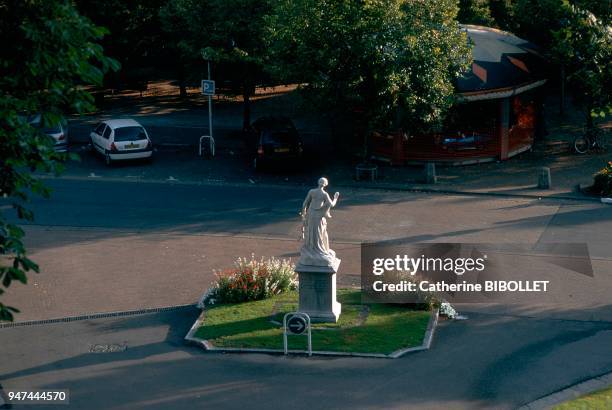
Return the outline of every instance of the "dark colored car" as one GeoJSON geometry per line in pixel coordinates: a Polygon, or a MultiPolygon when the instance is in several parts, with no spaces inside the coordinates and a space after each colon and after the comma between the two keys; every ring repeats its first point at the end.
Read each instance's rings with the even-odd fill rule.
{"type": "Polygon", "coordinates": [[[249,157],[252,161],[253,167],[258,170],[264,163],[281,162],[289,163],[301,159],[303,152],[303,143],[292,121],[285,117],[262,117],[253,122],[249,130],[247,131],[245,140],[249,157]]]}
{"type": "Polygon", "coordinates": [[[473,133],[469,134],[458,133],[455,135],[442,135],[436,136],[435,140],[436,144],[449,151],[476,150],[481,150],[491,141],[491,137],[487,135],[473,133]]]}

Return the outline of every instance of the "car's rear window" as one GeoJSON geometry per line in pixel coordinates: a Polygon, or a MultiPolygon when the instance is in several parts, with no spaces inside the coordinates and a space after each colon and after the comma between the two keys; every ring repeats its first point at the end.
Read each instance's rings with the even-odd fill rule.
{"type": "Polygon", "coordinates": [[[115,129],[114,141],[119,142],[126,141],[130,141],[143,140],[147,138],[144,128],[137,126],[131,126],[129,127],[124,127],[115,129]]]}
{"type": "Polygon", "coordinates": [[[40,129],[41,129],[41,131],[47,134],[54,134],[61,133],[62,129],[59,123],[53,126],[43,127],[41,123],[42,122],[33,122],[35,123],[31,123],[33,127],[40,129]]]}
{"type": "Polygon", "coordinates": [[[48,134],[54,134],[61,133],[62,131],[62,129],[60,125],[58,123],[57,125],[49,127],[45,127],[41,130],[45,133],[48,134]]]}
{"type": "Polygon", "coordinates": [[[261,142],[265,143],[288,144],[295,144],[297,141],[297,137],[294,132],[288,131],[268,131],[264,132],[262,137],[263,141],[261,142]]]}

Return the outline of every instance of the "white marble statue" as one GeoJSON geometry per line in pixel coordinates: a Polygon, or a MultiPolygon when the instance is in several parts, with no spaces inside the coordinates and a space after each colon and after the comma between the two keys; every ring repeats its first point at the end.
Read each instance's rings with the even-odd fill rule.
{"type": "Polygon", "coordinates": [[[303,222],[303,238],[304,240],[298,265],[316,266],[323,267],[337,267],[340,261],[336,256],[335,252],[330,248],[327,230],[327,222],[326,218],[331,218],[330,209],[336,205],[339,197],[339,193],[335,192],[333,201],[325,189],[329,181],[325,178],[320,178],[318,182],[318,187],[309,191],[303,204],[301,214],[303,222]]]}

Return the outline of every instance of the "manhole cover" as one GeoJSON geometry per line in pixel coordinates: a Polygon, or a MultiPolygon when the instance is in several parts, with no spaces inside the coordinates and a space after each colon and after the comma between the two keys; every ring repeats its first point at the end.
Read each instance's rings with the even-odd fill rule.
{"type": "Polygon", "coordinates": [[[94,344],[89,346],[89,353],[109,353],[122,352],[127,349],[127,344],[94,344]]]}

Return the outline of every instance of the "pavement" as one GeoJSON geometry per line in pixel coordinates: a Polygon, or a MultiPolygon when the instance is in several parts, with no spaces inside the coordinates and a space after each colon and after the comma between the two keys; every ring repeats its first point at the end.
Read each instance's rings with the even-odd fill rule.
{"type": "MultiPolygon", "coordinates": [[[[469,320],[441,322],[430,350],[394,360],[339,358],[280,357],[272,355],[212,354],[184,344],[182,339],[199,313],[195,309],[182,306],[194,303],[214,277],[213,270],[229,266],[236,256],[260,255],[296,258],[299,247],[297,213],[305,192],[304,188],[274,185],[118,181],[103,178],[61,179],[47,180],[53,189],[52,200],[35,199],[32,204],[36,217],[35,223],[25,226],[30,256],[42,266],[42,274],[31,276],[28,286],[14,285],[2,302],[20,307],[19,321],[52,319],[86,314],[180,305],[176,310],[40,324],[0,329],[3,358],[0,368],[2,390],[70,388],[72,408],[192,408],[201,406],[223,408],[322,408],[380,408],[417,409],[515,408],[582,381],[612,371],[612,307],[607,296],[612,285],[612,260],[610,256],[612,214],[606,205],[583,201],[345,189],[329,223],[332,244],[343,260],[338,278],[343,287],[359,284],[359,242],[401,239],[418,242],[508,243],[584,242],[589,245],[594,277],[573,274],[558,268],[550,272],[566,279],[573,294],[556,305],[456,305],[469,320]],[[121,346],[106,354],[91,346],[121,346]]],[[[516,273],[548,268],[516,255],[516,273]]]]}
{"type": "Polygon", "coordinates": [[[63,177],[43,176],[53,190],[52,200],[32,199],[36,220],[25,226],[27,248],[43,272],[31,275],[28,286],[14,284],[2,302],[22,309],[16,320],[49,322],[0,329],[0,390],[69,388],[72,408],[271,408],[508,409],[520,407],[576,384],[612,372],[612,306],[608,301],[612,280],[612,209],[576,191],[576,185],[589,184],[592,174],[610,159],[604,154],[577,156],[566,152],[548,156],[537,150],[505,162],[438,169],[439,184],[423,185],[421,167],[382,167],[380,179],[372,183],[354,180],[351,159],[337,159],[332,152],[315,149],[327,138],[320,129],[307,129],[311,121],[300,121],[307,130],[310,166],[254,173],[243,154],[232,108],[219,118],[221,145],[215,160],[198,159],[191,141],[201,133],[197,109],[141,105],[107,113],[112,116],[137,114],[142,123],[153,128],[158,146],[153,165],[131,162],[107,168],[80,143],[94,117],[78,122],[71,135],[82,162],[69,164],[63,177]],[[431,349],[394,360],[338,358],[281,357],[272,355],[212,354],[184,344],[182,339],[200,312],[190,307],[214,279],[214,270],[229,267],[237,256],[298,257],[299,209],[305,193],[322,174],[331,178],[330,192],[341,191],[341,199],[329,223],[331,242],[343,261],[338,278],[341,286],[359,286],[360,242],[381,241],[544,244],[554,242],[587,243],[593,269],[592,277],[543,264],[533,255],[510,255],[508,263],[519,276],[534,272],[556,276],[565,296],[554,304],[461,304],[456,306],[469,320],[441,322],[431,349]],[[553,190],[536,190],[537,171],[542,165],[552,168],[553,190]],[[92,346],[120,346],[107,354],[92,346]],[[87,319],[66,321],[62,318],[87,315],[87,319]],[[184,126],[177,131],[177,117],[184,126]]]}
{"type": "MultiPolygon", "coordinates": [[[[102,178],[87,180],[49,180],[53,200],[34,199],[32,205],[36,218],[33,224],[25,225],[26,241],[31,257],[43,267],[43,273],[32,276],[30,286],[14,285],[4,302],[18,304],[22,311],[19,320],[50,318],[109,310],[107,302],[112,302],[110,310],[133,309],[194,302],[214,278],[213,270],[229,267],[238,256],[275,256],[296,259],[299,251],[300,220],[297,214],[303,200],[305,190],[298,187],[214,184],[146,183],[107,181],[102,178]]],[[[342,285],[355,286],[359,284],[359,244],[363,241],[384,241],[399,239],[411,242],[514,243],[519,242],[530,244],[553,242],[587,242],[595,270],[611,273],[609,248],[612,216],[607,205],[588,202],[381,191],[341,189],[341,201],[330,222],[331,239],[343,261],[339,277],[342,285]]],[[[604,289],[608,284],[602,282],[598,289],[604,289]]]]}
{"type": "Polygon", "coordinates": [[[442,323],[437,330],[431,350],[415,353],[395,360],[355,358],[313,358],[257,354],[228,354],[208,353],[183,343],[184,334],[199,313],[194,308],[159,313],[22,327],[0,330],[4,355],[1,378],[4,391],[16,389],[70,389],[70,409],[132,409],[143,408],[176,409],[201,407],[227,409],[258,408],[285,409],[337,408],[374,409],[511,409],[539,398],[542,394],[611,371],[610,346],[612,342],[612,323],[550,320],[471,313],[468,321],[442,323]],[[125,349],[110,353],[95,353],[93,346],[118,345],[125,349]]]}

